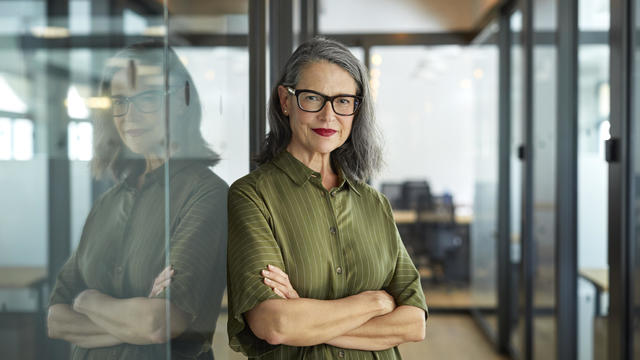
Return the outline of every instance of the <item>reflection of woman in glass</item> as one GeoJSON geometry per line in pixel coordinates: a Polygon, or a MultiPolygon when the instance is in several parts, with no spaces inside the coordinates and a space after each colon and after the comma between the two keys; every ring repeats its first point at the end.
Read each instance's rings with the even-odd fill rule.
{"type": "Polygon", "coordinates": [[[373,108],[365,67],[341,44],[326,39],[314,39],[301,45],[288,60],[282,76],[271,94],[269,114],[270,132],[259,160],[261,167],[232,184],[229,195],[229,239],[228,252],[229,334],[231,347],[249,356],[264,359],[400,359],[397,344],[422,340],[425,333],[426,306],[418,272],[410,260],[398,234],[389,203],[383,196],[365,183],[380,164],[380,151],[374,125],[373,108]]]}
{"type": "Polygon", "coordinates": [[[212,359],[211,342],[224,288],[227,184],[208,169],[219,159],[207,146],[200,133],[201,110],[199,97],[191,78],[174,51],[169,48],[165,55],[162,44],[144,43],[126,48],[109,61],[101,89],[103,96],[110,97],[112,105],[107,115],[96,120],[95,152],[91,167],[97,178],[110,171],[119,182],[96,201],[86,221],[79,246],[61,270],[51,296],[48,321],[49,336],[74,343],[72,359],[156,359],[164,357],[191,359],[212,359]],[[166,344],[171,339],[171,354],[166,353],[166,344]],[[168,109],[168,125],[164,115],[168,109]]]}

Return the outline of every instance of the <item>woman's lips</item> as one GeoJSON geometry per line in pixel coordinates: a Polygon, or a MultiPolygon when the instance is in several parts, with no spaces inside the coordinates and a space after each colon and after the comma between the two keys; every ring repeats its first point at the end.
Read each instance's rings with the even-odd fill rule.
{"type": "Polygon", "coordinates": [[[125,131],[126,135],[130,136],[131,137],[137,137],[141,136],[149,130],[143,129],[130,129],[132,130],[127,130],[125,131]]]}
{"type": "Polygon", "coordinates": [[[329,137],[336,133],[337,131],[332,129],[320,128],[314,128],[313,131],[318,134],[325,137],[329,137]]]}

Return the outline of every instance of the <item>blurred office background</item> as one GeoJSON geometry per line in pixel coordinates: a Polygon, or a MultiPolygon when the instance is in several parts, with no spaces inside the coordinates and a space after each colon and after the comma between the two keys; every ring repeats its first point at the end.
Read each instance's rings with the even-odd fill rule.
{"type": "MultiPolygon", "coordinates": [[[[404,243],[419,270],[431,315],[427,323],[427,337],[423,342],[400,346],[405,358],[504,359],[631,359],[640,356],[637,334],[638,272],[635,205],[637,127],[634,121],[637,77],[635,71],[636,1],[578,0],[221,0],[211,1],[109,0],[0,0],[0,309],[0,354],[3,359],[65,358],[66,345],[46,339],[45,322],[47,298],[57,271],[77,245],[84,221],[94,201],[113,183],[92,180],[88,164],[92,157],[93,113],[110,105],[97,93],[105,61],[126,45],[153,38],[173,47],[192,76],[203,103],[202,135],[223,159],[213,170],[229,184],[255,167],[251,160],[266,133],[265,106],[268,90],[291,51],[306,38],[321,35],[344,42],[368,67],[379,124],[385,139],[385,169],[370,183],[390,199],[404,243]]],[[[222,311],[213,341],[216,359],[241,358],[226,345],[226,311],[222,311]]]]}

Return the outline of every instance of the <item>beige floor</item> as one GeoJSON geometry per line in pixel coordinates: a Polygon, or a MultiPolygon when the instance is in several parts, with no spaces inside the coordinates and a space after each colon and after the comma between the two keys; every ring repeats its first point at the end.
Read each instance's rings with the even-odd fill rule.
{"type": "MultiPolygon", "coordinates": [[[[405,360],[444,359],[464,360],[468,359],[479,360],[500,360],[507,359],[496,354],[473,321],[470,316],[460,315],[441,315],[437,314],[430,316],[427,322],[426,338],[423,342],[400,345],[400,350],[405,360]]],[[[229,350],[226,333],[226,314],[219,318],[214,341],[215,360],[225,360],[246,359],[242,356],[229,350]]]]}

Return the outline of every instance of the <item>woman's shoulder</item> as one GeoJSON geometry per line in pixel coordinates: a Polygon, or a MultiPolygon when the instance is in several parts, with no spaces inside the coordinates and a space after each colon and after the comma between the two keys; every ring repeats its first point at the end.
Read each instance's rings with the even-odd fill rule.
{"type": "Polygon", "coordinates": [[[238,179],[231,185],[230,190],[231,194],[238,191],[259,193],[261,187],[268,183],[281,174],[273,163],[271,162],[259,167],[248,174],[238,179]]]}

